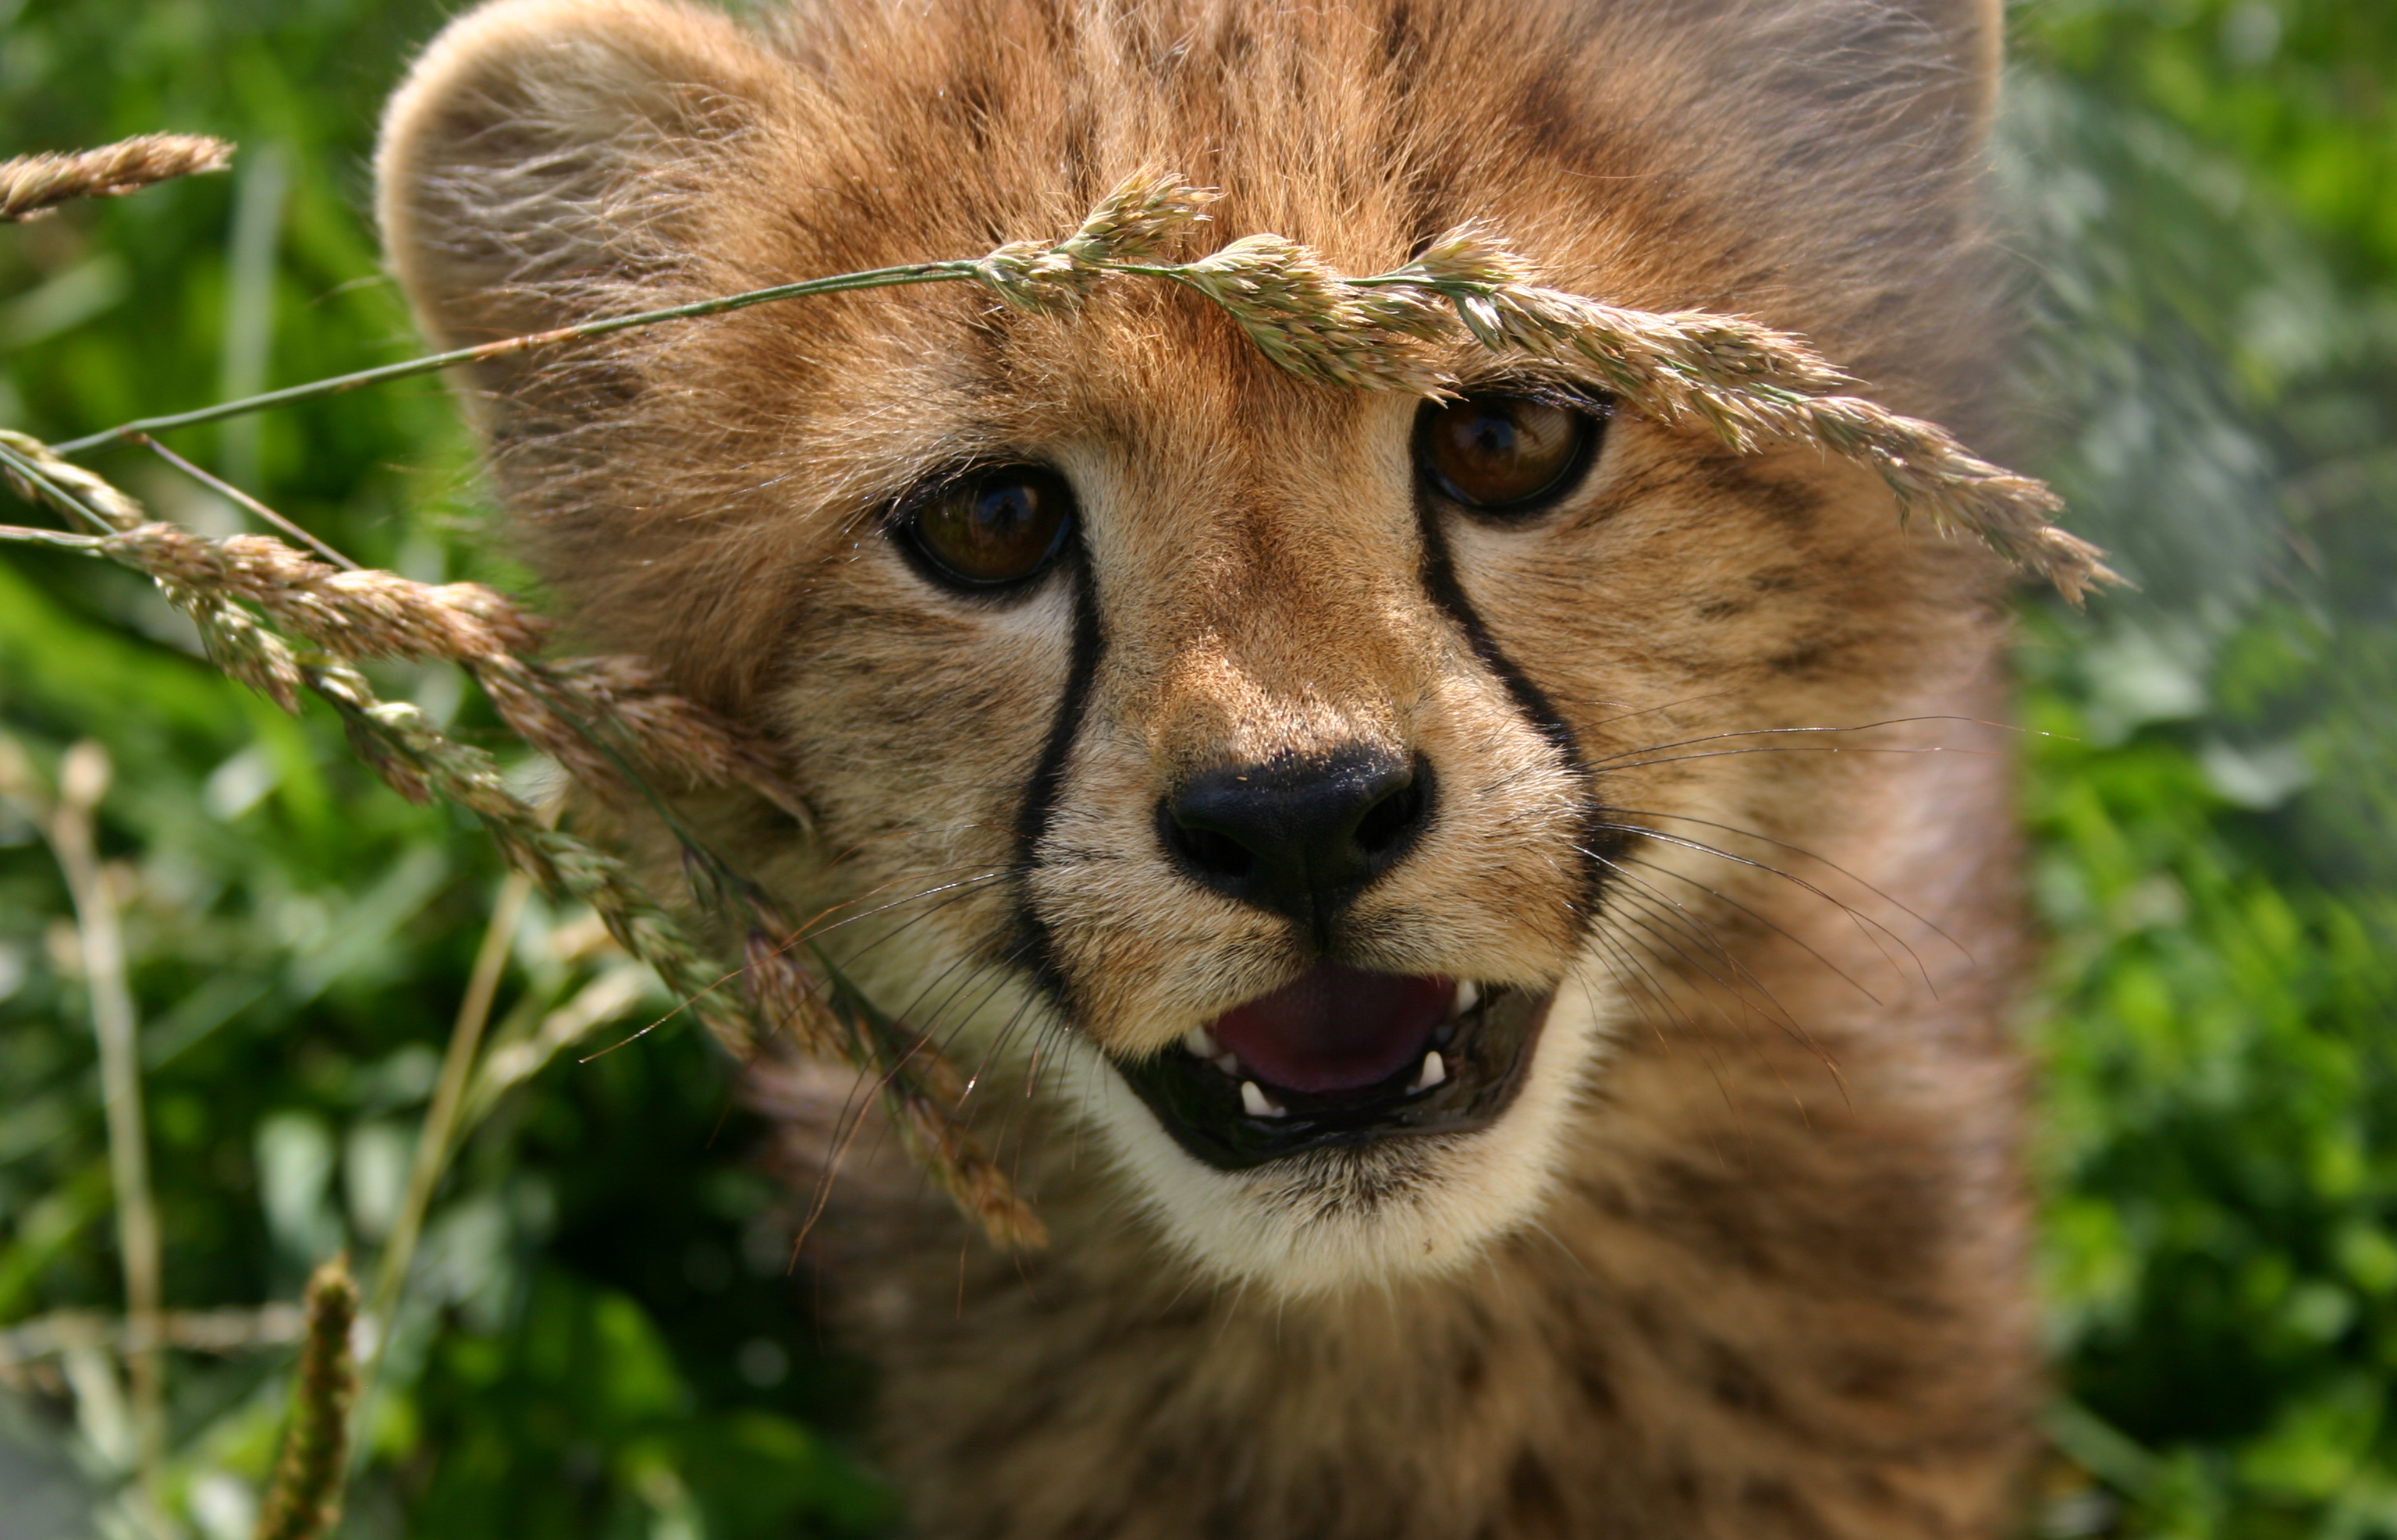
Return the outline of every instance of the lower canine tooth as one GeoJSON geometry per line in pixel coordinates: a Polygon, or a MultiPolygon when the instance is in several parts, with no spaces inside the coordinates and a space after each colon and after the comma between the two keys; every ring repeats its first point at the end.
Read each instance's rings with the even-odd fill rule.
{"type": "Polygon", "coordinates": [[[1253,1080],[1243,1080],[1240,1091],[1243,1108],[1247,1115],[1256,1118],[1278,1118],[1285,1116],[1285,1109],[1272,1102],[1253,1080]]]}
{"type": "Polygon", "coordinates": [[[1470,981],[1461,981],[1457,984],[1451,1012],[1452,1016],[1461,1016],[1473,1010],[1480,1003],[1480,994],[1477,984],[1470,981]]]}
{"type": "Polygon", "coordinates": [[[1442,1084],[1447,1078],[1443,1058],[1437,1051],[1426,1053],[1423,1061],[1418,1078],[1411,1089],[1418,1091],[1442,1084]]]}
{"type": "Polygon", "coordinates": [[[1198,1058],[1212,1060],[1217,1056],[1219,1050],[1208,1028],[1202,1024],[1189,1029],[1183,1037],[1183,1045],[1189,1053],[1198,1058]]]}

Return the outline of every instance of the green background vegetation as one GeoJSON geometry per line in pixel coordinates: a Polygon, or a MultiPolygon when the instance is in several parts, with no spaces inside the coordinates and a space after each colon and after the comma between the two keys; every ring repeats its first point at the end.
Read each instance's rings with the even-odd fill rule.
{"type": "MultiPolygon", "coordinates": [[[[2080,616],[2027,597],[2020,659],[2031,739],[2025,797],[2050,949],[2028,1033],[2048,1071],[2039,1151],[2058,1406],[2036,1529],[2050,1535],[2397,1536],[2397,7],[2343,0],[2036,0],[2014,11],[2017,65],[2002,162],[2031,320],[2021,368],[2025,449],[2144,587],[2080,616]]],[[[119,770],[101,818],[132,946],[170,1306],[197,1310],[293,1298],[309,1264],[339,1245],[373,1255],[499,877],[485,839],[446,809],[412,809],[370,782],[321,711],[294,723],[216,676],[164,603],[126,571],[15,551],[0,561],[0,725],[47,767],[76,738],[105,743],[119,770]]],[[[585,1065],[556,1065],[475,1132],[441,1196],[394,1342],[347,1531],[357,1535],[734,1537],[883,1533],[891,1507],[848,1451],[866,1381],[818,1338],[719,1068],[697,1034],[665,1032],[585,1065]]],[[[406,50],[441,20],[431,0],[0,0],[0,155],[166,128],[221,132],[246,146],[238,171],[0,231],[0,423],[47,437],[409,355],[413,341],[364,219],[372,116],[406,50]]],[[[35,831],[0,812],[0,1325],[121,1303],[97,1071],[66,893],[35,831]]],[[[421,576],[511,576],[475,549],[472,457],[437,383],[418,381],[185,435],[183,449],[366,561],[421,576]]],[[[124,1430],[51,1359],[0,1381],[0,1540],[93,1533],[122,1468],[124,1430]]],[[[170,1498],[193,1534],[234,1536],[269,1462],[289,1361],[285,1350],[175,1359],[170,1498]]],[[[582,927],[535,903],[500,1009],[538,1015],[594,977],[582,927]]],[[[173,518],[231,533],[236,512],[127,450],[98,466],[173,518]]],[[[507,740],[447,670],[387,670],[379,683],[505,755],[507,740]]]]}

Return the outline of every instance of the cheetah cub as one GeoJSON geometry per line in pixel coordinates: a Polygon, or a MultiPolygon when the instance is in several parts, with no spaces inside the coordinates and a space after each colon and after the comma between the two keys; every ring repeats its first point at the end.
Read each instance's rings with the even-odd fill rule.
{"type": "MultiPolygon", "coordinates": [[[[468,393],[519,550],[586,643],[637,654],[784,752],[807,823],[726,791],[687,814],[792,914],[841,916],[819,943],[859,989],[977,1075],[970,1104],[1052,1234],[1044,1251],[997,1252],[856,1140],[834,1189],[837,1308],[882,1366],[880,1452],[924,1535],[1253,1540],[1996,1536],[2006,1529],[2036,1386],[2017,1152],[2020,1070],[2001,1022],[2019,949],[2001,671],[2003,572],[1987,551],[1907,523],[1870,472],[1812,449],[1749,454],[1476,354],[1445,397],[1326,387],[1277,369],[1219,309],[1170,283],[1114,279],[1069,314],[1023,315],[962,284],[777,303],[480,366],[468,393]]],[[[1178,259],[1263,231],[1308,245],[1345,273],[1385,272],[1465,223],[1493,231],[1562,288],[1634,309],[1736,314],[1804,336],[1890,408],[1981,433],[1999,327],[1976,192],[1998,60],[2000,0],[801,0],[730,14],[663,0],[499,0],[451,23],[390,106],[377,167],[389,260],[440,346],[1054,233],[1144,167],[1223,190],[1178,259]]]]}

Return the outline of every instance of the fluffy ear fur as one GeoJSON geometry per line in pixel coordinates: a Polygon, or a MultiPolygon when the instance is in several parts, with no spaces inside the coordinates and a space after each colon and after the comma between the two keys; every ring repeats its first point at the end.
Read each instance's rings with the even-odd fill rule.
{"type": "Polygon", "coordinates": [[[712,155],[758,119],[776,95],[780,71],[741,29],[717,13],[663,0],[501,0],[451,25],[426,51],[387,109],[377,156],[378,212],[391,262],[437,346],[461,346],[584,318],[594,299],[620,287],[627,299],[677,264],[677,225],[708,176],[712,155]]]}
{"type": "Polygon", "coordinates": [[[1707,241],[1731,281],[1674,301],[1766,315],[1805,334],[1883,396],[1984,441],[1993,429],[1987,411],[1991,339],[2003,330],[1982,219],[1985,143],[1996,100],[2002,42],[2002,0],[1584,0],[1595,26],[1571,58],[1579,121],[1601,134],[1578,157],[1594,173],[1612,169],[1606,140],[1652,141],[1651,155],[1696,190],[1720,221],[1707,241]]]}
{"type": "Polygon", "coordinates": [[[1957,76],[1951,101],[1970,122],[1975,141],[1985,138],[1996,103],[2003,50],[2003,0],[1921,0],[1916,10],[1944,39],[1957,76]]]}
{"type": "Polygon", "coordinates": [[[1896,133],[1883,138],[1921,138],[1916,146],[1951,154],[1977,151],[1994,108],[2002,57],[2004,0],[1869,0],[1860,7],[1852,0],[1800,0],[1782,8],[1801,20],[1812,13],[1831,27],[1833,37],[1811,36],[1796,57],[1835,75],[1879,62],[1915,74],[1910,98],[1888,121],[1896,133]]]}

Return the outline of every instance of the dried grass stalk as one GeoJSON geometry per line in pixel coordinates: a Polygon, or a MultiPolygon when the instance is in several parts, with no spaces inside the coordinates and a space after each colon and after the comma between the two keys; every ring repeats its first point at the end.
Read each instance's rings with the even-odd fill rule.
{"type": "Polygon", "coordinates": [[[673,693],[637,660],[602,658],[542,664],[518,655],[542,642],[549,629],[494,591],[474,584],[424,585],[385,571],[344,571],[267,536],[210,539],[149,518],[138,502],[32,439],[0,433],[0,466],[19,489],[109,534],[22,533],[143,570],[194,620],[217,664],[293,710],[302,690],[323,699],[340,714],[355,754],[402,796],[420,802],[437,796],[475,815],[511,865],[552,891],[589,904],[622,947],[644,963],[736,1059],[796,1051],[843,1060],[878,1079],[894,1119],[940,1181],[1000,1244],[1037,1244],[1040,1228],[993,1159],[955,1122],[960,1084],[935,1051],[901,1028],[835,1010],[792,951],[798,929],[696,846],[687,850],[751,941],[741,982],[713,963],[680,923],[613,859],[550,824],[508,787],[489,754],[444,735],[411,703],[380,700],[352,659],[443,659],[469,666],[513,729],[592,787],[622,797],[645,795],[654,776],[683,787],[745,783],[801,814],[769,751],[696,703],[673,693]],[[307,657],[259,621],[249,606],[320,654],[307,657]]]}
{"type": "Polygon", "coordinates": [[[1530,263],[1469,226],[1448,234],[1407,266],[1358,279],[1341,276],[1309,250],[1273,235],[1248,236],[1197,262],[1173,266],[1118,265],[1118,270],[1165,277],[1195,288],[1224,308],[1267,356],[1293,373],[1331,384],[1443,395],[1459,387],[1454,347],[1467,339],[1487,352],[1526,358],[1537,370],[1612,395],[1627,409],[1668,426],[1697,422],[1737,454],[1804,445],[1872,466],[1895,494],[1901,513],[1921,509],[1942,532],[1977,537],[2006,559],[2042,575],[2077,604],[2091,587],[2121,582],[2095,546],[2054,526],[2063,504],[2046,486],[1974,457],[1939,425],[1903,416],[1850,392],[1856,383],[1798,339],[1741,317],[1702,312],[1652,313],[1616,307],[1539,285],[1530,263]]]}
{"type": "Polygon", "coordinates": [[[1337,386],[1435,395],[1455,383],[1443,351],[1425,345],[1454,332],[1454,324],[1439,299],[1402,286],[1365,288],[1345,279],[1313,252],[1276,234],[1247,236],[1196,262],[1152,270],[1191,288],[1223,308],[1266,357],[1289,371],[1337,386]]]}
{"type": "Polygon", "coordinates": [[[1032,1249],[1046,1245],[1046,1229],[995,1160],[963,1127],[957,1114],[966,1099],[966,1082],[930,1039],[891,1018],[817,955],[830,979],[818,1003],[875,1059],[891,1066],[880,1084],[884,1105],[911,1156],[998,1245],[1032,1249]]]}
{"type": "Polygon", "coordinates": [[[60,204],[76,199],[122,195],[159,181],[227,168],[235,147],[229,142],[203,136],[150,133],[84,152],[33,154],[0,162],[0,221],[21,221],[45,216],[60,204]]]}
{"type": "Polygon", "coordinates": [[[596,789],[626,797],[631,778],[644,770],[683,790],[723,784],[746,784],[804,822],[807,810],[788,790],[770,750],[668,689],[649,666],[630,658],[585,658],[543,664],[527,659],[552,634],[550,624],[484,584],[422,584],[383,570],[343,570],[269,536],[209,538],[148,517],[135,502],[30,437],[0,431],[0,455],[13,454],[25,467],[6,466],[19,490],[74,512],[87,510],[114,533],[90,537],[51,536],[48,541],[118,561],[150,575],[180,608],[194,614],[220,664],[291,709],[301,679],[287,652],[263,643],[237,605],[253,605],[283,632],[341,659],[454,662],[470,666],[511,727],[596,789]]]}
{"type": "Polygon", "coordinates": [[[113,1320],[83,1311],[59,1311],[24,1320],[0,1332],[0,1384],[11,1370],[63,1354],[73,1342],[98,1339],[108,1351],[129,1356],[163,1346],[192,1353],[226,1354],[297,1341],[304,1332],[302,1311],[289,1304],[271,1304],[252,1308],[162,1311],[150,1327],[128,1317],[113,1320]]]}
{"type": "Polygon", "coordinates": [[[163,1290],[162,1230],[152,1176],[135,998],[132,992],[119,903],[100,860],[96,814],[114,775],[109,757],[98,743],[85,739],[66,750],[52,795],[14,739],[0,733],[0,799],[13,804],[39,828],[55,856],[73,903],[98,1057],[127,1321],[136,1344],[127,1351],[137,1474],[149,1501],[155,1501],[164,1446],[167,1363],[160,1327],[163,1290]]]}
{"type": "Polygon", "coordinates": [[[1203,209],[1217,194],[1191,186],[1173,174],[1151,170],[1128,179],[1101,202],[1073,234],[1057,242],[1022,241],[1004,244],[970,266],[970,275],[987,286],[1007,304],[1028,312],[1046,313],[1068,309],[1089,296],[1111,271],[1145,261],[1187,228],[1204,219],[1203,209]]]}

